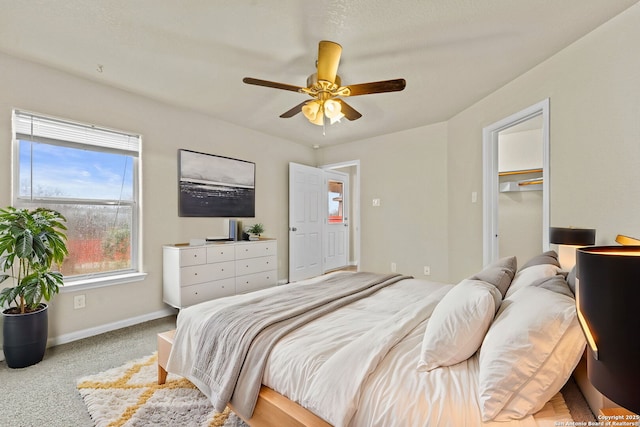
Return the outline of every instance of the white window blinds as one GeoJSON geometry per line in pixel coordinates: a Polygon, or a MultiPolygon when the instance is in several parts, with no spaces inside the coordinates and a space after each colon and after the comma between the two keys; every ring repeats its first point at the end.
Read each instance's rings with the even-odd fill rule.
{"type": "Polygon", "coordinates": [[[140,149],[140,136],[92,126],[41,116],[26,112],[14,110],[13,119],[14,134],[19,138],[37,141],[41,139],[51,139],[95,146],[105,149],[113,149],[126,152],[131,155],[138,156],[140,149]]]}

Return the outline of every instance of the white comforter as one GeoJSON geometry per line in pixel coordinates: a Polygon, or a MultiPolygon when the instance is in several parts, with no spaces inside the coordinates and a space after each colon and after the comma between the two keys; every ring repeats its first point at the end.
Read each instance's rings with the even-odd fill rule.
{"type": "MultiPolygon", "coordinates": [[[[570,419],[567,409],[560,398],[556,398],[534,417],[507,423],[482,423],[477,398],[478,376],[478,363],[475,356],[460,364],[427,372],[418,372],[416,368],[425,327],[433,308],[452,285],[409,279],[384,289],[370,297],[351,304],[298,329],[280,341],[272,351],[263,379],[264,384],[306,407],[336,426],[509,426],[552,426],[557,421],[570,419]]],[[[176,337],[167,370],[193,380],[190,374],[200,326],[203,320],[233,300],[249,297],[241,295],[230,299],[216,300],[182,310],[178,318],[178,328],[182,331],[176,337]]],[[[260,292],[275,292],[271,289],[260,292]]]]}

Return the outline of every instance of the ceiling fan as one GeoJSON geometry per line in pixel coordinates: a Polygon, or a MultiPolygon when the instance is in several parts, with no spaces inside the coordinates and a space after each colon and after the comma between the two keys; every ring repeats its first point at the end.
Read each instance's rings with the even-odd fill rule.
{"type": "Polygon", "coordinates": [[[318,71],[307,78],[307,87],[303,87],[246,77],[243,79],[243,83],[297,92],[309,95],[313,99],[302,102],[279,116],[283,118],[289,118],[301,112],[312,124],[325,125],[325,116],[332,124],[345,116],[348,120],[356,120],[363,115],[346,103],[341,97],[345,97],[397,91],[402,91],[406,85],[405,79],[398,79],[342,86],[341,79],[337,74],[342,48],[340,44],[329,41],[320,41],[316,66],[318,71]]]}

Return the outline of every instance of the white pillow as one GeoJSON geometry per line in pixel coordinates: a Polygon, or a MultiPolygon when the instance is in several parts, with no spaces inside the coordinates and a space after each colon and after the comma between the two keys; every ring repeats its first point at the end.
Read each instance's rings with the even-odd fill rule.
{"type": "Polygon", "coordinates": [[[537,280],[544,278],[552,277],[558,274],[562,271],[560,267],[552,264],[541,264],[537,265],[531,266],[517,272],[506,292],[505,298],[507,298],[514,294],[518,290],[528,286],[537,280]]]}
{"type": "Polygon", "coordinates": [[[536,374],[531,377],[503,408],[493,420],[498,421],[507,421],[515,419],[520,419],[530,414],[534,414],[542,409],[544,405],[556,395],[566,383],[582,357],[586,344],[584,335],[576,317],[569,326],[548,359],[542,365],[536,374]]]}
{"type": "Polygon", "coordinates": [[[538,411],[564,384],[577,364],[584,350],[585,342],[577,320],[574,300],[567,296],[539,287],[524,287],[503,302],[479,350],[479,401],[483,421],[518,419],[538,411]]]}
{"type": "Polygon", "coordinates": [[[493,319],[502,299],[501,291],[494,285],[484,281],[472,279],[464,279],[450,290],[438,304],[435,308],[428,322],[424,336],[418,366],[418,371],[429,371],[438,367],[454,365],[467,359],[477,351],[493,319]]]}

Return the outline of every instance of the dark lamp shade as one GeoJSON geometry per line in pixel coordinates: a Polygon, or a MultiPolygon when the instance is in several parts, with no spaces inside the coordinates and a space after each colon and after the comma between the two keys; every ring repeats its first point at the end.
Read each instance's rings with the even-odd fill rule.
{"type": "Polygon", "coordinates": [[[550,243],[555,244],[578,246],[585,246],[594,245],[595,243],[596,229],[576,228],[550,227],[550,243]]]}
{"type": "Polygon", "coordinates": [[[576,302],[582,326],[589,342],[587,364],[587,372],[590,381],[601,393],[619,405],[635,413],[640,413],[640,316],[637,311],[640,306],[640,246],[602,246],[577,249],[577,275],[576,302]]]}

